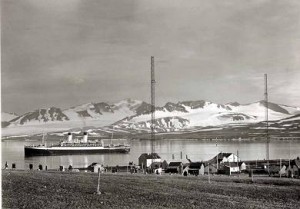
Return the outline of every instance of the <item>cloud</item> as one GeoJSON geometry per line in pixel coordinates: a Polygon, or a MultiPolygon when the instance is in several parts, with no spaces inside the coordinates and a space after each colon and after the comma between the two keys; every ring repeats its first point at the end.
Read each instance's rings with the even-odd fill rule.
{"type": "Polygon", "coordinates": [[[80,77],[72,76],[70,77],[65,77],[65,80],[72,84],[77,85],[83,84],[85,81],[86,80],[80,77]]]}
{"type": "Polygon", "coordinates": [[[270,80],[270,91],[273,100],[281,103],[300,104],[297,91],[299,87],[298,82],[295,78],[299,79],[300,27],[300,1],[271,1],[267,0],[251,1],[204,1],[194,0],[186,2],[185,0],[131,0],[127,1],[117,0],[113,1],[95,0],[67,0],[63,1],[33,0],[11,1],[3,0],[2,7],[2,97],[4,109],[14,112],[19,104],[18,94],[27,95],[29,107],[46,103],[34,95],[39,94],[45,95],[54,103],[67,105],[75,102],[79,99],[92,99],[100,96],[105,101],[134,97],[138,99],[149,100],[150,56],[155,56],[155,63],[157,86],[157,100],[160,105],[169,100],[206,99],[222,103],[231,101],[248,102],[261,99],[263,94],[263,74],[268,73],[270,80]],[[71,95],[64,98],[56,93],[71,95]],[[75,99],[70,97],[76,95],[75,99]]]}

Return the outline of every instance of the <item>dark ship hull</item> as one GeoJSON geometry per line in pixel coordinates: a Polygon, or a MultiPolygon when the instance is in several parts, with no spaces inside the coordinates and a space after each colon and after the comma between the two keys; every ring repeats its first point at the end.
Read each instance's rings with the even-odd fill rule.
{"type": "Polygon", "coordinates": [[[87,147],[89,146],[83,147],[58,147],[60,146],[54,147],[42,147],[26,146],[25,148],[24,146],[25,155],[26,157],[33,156],[40,156],[61,155],[70,155],[87,154],[91,154],[120,153],[126,153],[130,152],[130,148],[126,146],[105,147],[87,147]]]}

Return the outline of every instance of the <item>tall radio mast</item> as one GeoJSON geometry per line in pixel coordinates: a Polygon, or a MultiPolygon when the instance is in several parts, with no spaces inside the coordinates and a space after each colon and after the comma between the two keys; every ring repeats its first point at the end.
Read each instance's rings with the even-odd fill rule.
{"type": "Polygon", "coordinates": [[[154,153],[155,151],[155,80],[154,63],[154,58],[155,57],[151,56],[151,153],[154,153]]]}
{"type": "Polygon", "coordinates": [[[265,85],[265,94],[264,92],[265,100],[265,114],[266,130],[266,137],[267,141],[266,154],[268,170],[269,172],[269,142],[270,144],[269,137],[269,132],[268,115],[268,89],[267,84],[268,86],[267,79],[267,74],[264,75],[265,85]]]}

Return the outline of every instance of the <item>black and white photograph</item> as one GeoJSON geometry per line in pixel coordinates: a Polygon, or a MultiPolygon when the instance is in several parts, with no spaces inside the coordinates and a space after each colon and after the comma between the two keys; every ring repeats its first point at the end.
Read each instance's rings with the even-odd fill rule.
{"type": "Polygon", "coordinates": [[[161,208],[299,208],[300,204],[300,0],[78,0],[0,0],[1,14],[1,208],[53,209],[58,208],[161,208]]]}

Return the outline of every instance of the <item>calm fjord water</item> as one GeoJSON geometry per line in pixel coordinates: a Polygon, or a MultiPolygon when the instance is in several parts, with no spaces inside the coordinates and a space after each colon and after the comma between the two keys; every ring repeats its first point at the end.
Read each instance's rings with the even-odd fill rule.
{"type": "MultiPolygon", "coordinates": [[[[130,142],[131,146],[131,150],[129,154],[112,154],[74,155],[52,156],[41,156],[25,158],[24,155],[24,145],[37,144],[41,142],[23,141],[6,141],[2,142],[2,168],[7,161],[10,165],[15,162],[18,169],[27,169],[31,163],[34,164],[35,169],[40,163],[44,166],[48,166],[49,169],[55,169],[62,165],[66,167],[70,165],[74,167],[85,167],[94,162],[100,163],[104,165],[128,165],[129,162],[133,161],[133,163],[138,164],[138,157],[143,153],[147,153],[151,152],[151,144],[150,140],[134,140],[130,142]]],[[[224,142],[177,139],[168,140],[164,139],[155,141],[155,150],[162,158],[168,162],[173,161],[180,161],[182,155],[183,161],[187,157],[193,161],[209,160],[219,152],[226,152],[239,153],[241,160],[247,160],[266,159],[266,143],[262,142],[244,142],[238,141],[224,142]]],[[[272,141],[270,144],[270,159],[284,159],[300,157],[300,141],[293,140],[295,141],[272,141]]],[[[117,140],[114,143],[122,142],[117,140]]]]}

